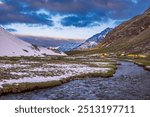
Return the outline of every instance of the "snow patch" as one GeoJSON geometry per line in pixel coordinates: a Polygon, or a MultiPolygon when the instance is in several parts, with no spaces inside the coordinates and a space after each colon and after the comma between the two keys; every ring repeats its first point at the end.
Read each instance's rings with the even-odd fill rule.
{"type": "Polygon", "coordinates": [[[10,74],[15,75],[19,75],[20,76],[24,75],[28,75],[28,73],[24,72],[10,72],[10,74]]]}
{"type": "Polygon", "coordinates": [[[26,65],[14,64],[0,64],[0,68],[5,68],[6,69],[11,68],[15,68],[19,67],[23,68],[24,67],[28,67],[30,65],[26,65]]]}
{"type": "MultiPolygon", "coordinates": [[[[81,74],[91,73],[95,73],[99,72],[98,73],[102,72],[104,73],[108,71],[109,70],[111,70],[111,68],[104,68],[90,67],[86,65],[78,64],[47,64],[46,66],[38,68],[32,69],[30,70],[29,68],[29,72],[32,71],[40,71],[53,72],[54,74],[54,76],[43,77],[39,76],[33,77],[32,78],[26,77],[17,79],[3,80],[0,81],[0,86],[1,88],[3,84],[7,84],[22,83],[28,83],[41,82],[45,82],[50,81],[59,80],[71,77],[72,76],[80,75],[81,74]]],[[[20,72],[16,73],[17,72],[11,72],[12,74],[21,75],[27,75],[27,73],[20,72]]]]}

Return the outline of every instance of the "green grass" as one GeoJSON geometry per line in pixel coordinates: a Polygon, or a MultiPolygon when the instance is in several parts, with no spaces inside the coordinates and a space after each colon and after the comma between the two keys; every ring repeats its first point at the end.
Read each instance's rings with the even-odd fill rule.
{"type": "Polygon", "coordinates": [[[150,61],[146,60],[134,60],[134,63],[140,66],[144,67],[144,69],[150,71],[150,68],[146,66],[150,66],[150,61]]]}
{"type": "Polygon", "coordinates": [[[112,69],[104,73],[102,72],[98,72],[92,73],[82,74],[74,76],[72,76],[68,78],[63,79],[62,82],[63,83],[64,83],[68,82],[72,80],[79,79],[92,78],[100,77],[101,78],[107,78],[112,77],[116,70],[114,69],[112,69]]]}
{"type": "Polygon", "coordinates": [[[26,83],[12,84],[6,84],[2,86],[4,87],[0,89],[0,94],[14,93],[18,93],[27,91],[31,91],[37,89],[45,88],[57,86],[62,84],[62,82],[60,81],[50,81],[48,82],[33,83],[26,83]]]}
{"type": "Polygon", "coordinates": [[[111,68],[115,70],[117,69],[117,66],[115,65],[104,65],[106,66],[102,66],[102,68],[111,68]]]}
{"type": "Polygon", "coordinates": [[[134,60],[134,62],[140,65],[140,64],[144,66],[150,66],[150,61],[146,60],[141,60],[143,59],[139,60],[134,60]]]}

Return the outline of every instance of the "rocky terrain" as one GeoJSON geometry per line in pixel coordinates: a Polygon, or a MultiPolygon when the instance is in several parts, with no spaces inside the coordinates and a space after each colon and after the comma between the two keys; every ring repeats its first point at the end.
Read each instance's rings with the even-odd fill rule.
{"type": "Polygon", "coordinates": [[[109,33],[107,34],[105,38],[97,47],[100,51],[107,52],[114,52],[135,53],[149,53],[150,51],[150,8],[143,13],[143,14],[136,16],[133,18],[123,23],[115,28],[109,33]]]}

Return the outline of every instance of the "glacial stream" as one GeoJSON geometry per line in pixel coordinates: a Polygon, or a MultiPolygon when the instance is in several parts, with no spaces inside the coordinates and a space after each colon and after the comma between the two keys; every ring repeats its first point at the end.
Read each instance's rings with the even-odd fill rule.
{"type": "Polygon", "coordinates": [[[122,64],[117,66],[119,67],[113,77],[109,78],[89,78],[82,80],[76,80],[63,84],[63,85],[51,88],[37,90],[29,92],[16,94],[11,94],[5,95],[0,97],[1,100],[17,100],[15,99],[22,100],[82,100],[89,100],[97,100],[108,99],[112,100],[117,99],[131,99],[129,100],[136,99],[150,99],[150,72],[143,69],[143,68],[136,65],[130,62],[119,62],[122,64]]]}

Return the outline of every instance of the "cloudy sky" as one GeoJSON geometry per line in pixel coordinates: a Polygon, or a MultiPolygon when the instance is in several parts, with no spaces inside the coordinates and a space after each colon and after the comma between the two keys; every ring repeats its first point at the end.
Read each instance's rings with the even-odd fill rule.
{"type": "Polygon", "coordinates": [[[85,39],[99,32],[108,27],[115,27],[120,23],[136,15],[140,14],[146,10],[150,5],[150,0],[0,0],[0,25],[2,26],[11,32],[17,34],[28,35],[39,36],[52,37],[81,39],[85,39]]]}

